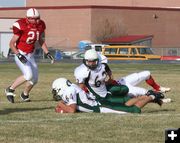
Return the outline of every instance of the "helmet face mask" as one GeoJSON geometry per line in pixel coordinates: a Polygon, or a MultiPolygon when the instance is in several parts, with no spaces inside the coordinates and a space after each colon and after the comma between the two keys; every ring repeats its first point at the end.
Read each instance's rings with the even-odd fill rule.
{"type": "Polygon", "coordinates": [[[89,69],[94,70],[98,67],[99,60],[97,59],[93,60],[89,61],[91,60],[85,60],[84,58],[83,62],[89,69]]]}
{"type": "Polygon", "coordinates": [[[55,101],[59,101],[62,100],[62,97],[57,94],[58,92],[54,89],[52,89],[53,98],[55,101]]]}
{"type": "Polygon", "coordinates": [[[53,99],[56,101],[62,100],[63,95],[65,90],[70,86],[71,86],[72,83],[68,80],[64,78],[59,78],[55,80],[54,80],[52,84],[52,89],[53,99]]]}
{"type": "Polygon", "coordinates": [[[84,57],[83,62],[89,69],[94,70],[98,67],[99,61],[98,55],[96,51],[93,49],[89,49],[91,50],[87,50],[85,53],[84,57]]]}

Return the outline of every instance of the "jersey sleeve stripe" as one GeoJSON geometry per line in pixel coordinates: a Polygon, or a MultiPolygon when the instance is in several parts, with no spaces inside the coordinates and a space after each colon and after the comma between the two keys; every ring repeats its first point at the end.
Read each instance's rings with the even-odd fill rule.
{"type": "Polygon", "coordinates": [[[16,22],[12,25],[15,27],[19,29],[20,29],[20,26],[18,22],[16,22]]]}

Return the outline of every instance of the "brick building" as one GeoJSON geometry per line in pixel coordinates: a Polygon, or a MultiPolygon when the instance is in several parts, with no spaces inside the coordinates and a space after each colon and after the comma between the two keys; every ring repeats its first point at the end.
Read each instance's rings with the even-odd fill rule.
{"type": "Polygon", "coordinates": [[[30,1],[26,0],[26,7],[8,8],[0,8],[0,20],[7,20],[8,23],[0,26],[0,37],[3,42],[2,35],[3,33],[12,32],[9,26],[7,29],[7,24],[11,25],[12,21],[25,16],[26,9],[31,7],[35,7],[41,12],[41,17],[46,23],[47,28],[46,33],[47,44],[51,47],[58,48],[64,50],[68,50],[77,49],[78,42],[81,40],[89,40],[93,42],[99,42],[105,38],[112,38],[113,36],[130,35],[153,35],[152,46],[155,47],[180,47],[180,0],[158,0],[154,1],[140,0],[102,0],[75,0],[32,0],[30,1]]]}

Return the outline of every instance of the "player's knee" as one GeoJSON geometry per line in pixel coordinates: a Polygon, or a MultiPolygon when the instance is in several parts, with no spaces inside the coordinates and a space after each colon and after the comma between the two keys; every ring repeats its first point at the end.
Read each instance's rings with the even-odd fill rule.
{"type": "Polygon", "coordinates": [[[125,85],[121,85],[121,91],[123,95],[124,93],[124,95],[128,94],[129,90],[129,88],[125,85]]]}
{"type": "Polygon", "coordinates": [[[145,71],[146,75],[149,76],[151,75],[150,71],[146,70],[148,71],[145,71]]]}
{"type": "Polygon", "coordinates": [[[31,80],[33,76],[32,73],[26,73],[24,76],[24,78],[28,81],[30,81],[31,80]]]}
{"type": "Polygon", "coordinates": [[[127,95],[129,91],[129,88],[125,85],[121,85],[119,86],[118,87],[116,93],[118,93],[120,95],[127,95]]]}
{"type": "Polygon", "coordinates": [[[140,74],[144,76],[146,80],[149,79],[151,74],[150,71],[146,70],[147,71],[140,72],[142,73],[140,74]]]}
{"type": "Polygon", "coordinates": [[[38,83],[38,78],[34,78],[36,79],[33,79],[30,81],[32,85],[34,85],[38,83]]]}
{"type": "Polygon", "coordinates": [[[129,88],[125,85],[115,85],[111,87],[110,87],[109,91],[114,95],[119,95],[117,96],[122,95],[124,96],[125,94],[126,96],[129,91],[129,88]]]}

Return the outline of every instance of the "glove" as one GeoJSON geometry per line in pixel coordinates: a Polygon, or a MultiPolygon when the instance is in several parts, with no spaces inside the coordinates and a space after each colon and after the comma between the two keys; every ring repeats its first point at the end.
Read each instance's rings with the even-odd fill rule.
{"type": "Polygon", "coordinates": [[[19,53],[17,54],[16,55],[20,61],[24,64],[28,61],[27,60],[25,56],[19,53]]]}
{"type": "Polygon", "coordinates": [[[54,62],[54,59],[52,55],[48,52],[47,55],[46,53],[47,58],[51,60],[51,64],[55,63],[54,62]]]}

